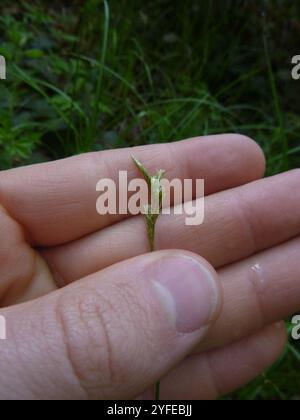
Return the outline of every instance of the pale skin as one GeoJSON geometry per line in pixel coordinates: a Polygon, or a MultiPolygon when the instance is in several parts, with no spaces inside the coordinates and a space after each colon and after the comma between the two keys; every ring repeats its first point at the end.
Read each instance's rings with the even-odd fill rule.
{"type": "Polygon", "coordinates": [[[0,173],[0,273],[1,314],[7,318],[8,339],[0,342],[0,399],[120,399],[151,398],[155,382],[161,379],[161,399],[214,399],[240,387],[272,365],[284,349],[286,334],[282,320],[300,310],[300,267],[299,262],[300,236],[300,171],[296,170],[263,180],[265,161],[261,149],[251,140],[237,134],[192,139],[178,143],[88,154],[61,161],[8,171],[0,173]],[[200,227],[185,227],[181,216],[163,216],[157,225],[156,252],[150,254],[143,217],[99,216],[95,209],[97,197],[96,184],[103,177],[117,179],[119,170],[128,170],[131,178],[140,176],[131,159],[133,153],[151,173],[164,168],[168,178],[204,178],[206,185],[206,222],[200,227]],[[207,270],[216,288],[216,304],[209,322],[195,332],[184,334],[177,331],[172,320],[154,299],[145,273],[149,264],[158,265],[162,259],[192,259],[207,270]]]}

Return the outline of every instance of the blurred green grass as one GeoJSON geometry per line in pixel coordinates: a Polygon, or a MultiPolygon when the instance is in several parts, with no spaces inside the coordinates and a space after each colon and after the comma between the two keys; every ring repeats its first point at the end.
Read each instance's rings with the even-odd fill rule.
{"type": "MultiPolygon", "coordinates": [[[[0,85],[0,168],[4,169],[20,165],[50,160],[88,151],[178,140],[183,138],[223,132],[237,132],[250,136],[259,142],[266,153],[269,175],[299,166],[300,144],[298,134],[300,126],[298,83],[291,78],[291,57],[299,52],[298,40],[300,33],[300,3],[290,0],[259,1],[231,0],[187,0],[183,1],[157,0],[146,2],[135,0],[37,1],[22,1],[14,2],[2,0],[2,13],[0,19],[0,53],[6,57],[8,65],[8,80],[0,85]]],[[[229,397],[240,399],[289,399],[300,395],[300,349],[298,343],[288,346],[285,354],[275,367],[247,387],[229,397]]]]}

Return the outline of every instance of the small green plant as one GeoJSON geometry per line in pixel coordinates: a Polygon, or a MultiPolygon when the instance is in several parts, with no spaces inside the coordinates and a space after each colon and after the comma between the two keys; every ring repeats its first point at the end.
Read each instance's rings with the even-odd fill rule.
{"type": "MultiPolygon", "coordinates": [[[[156,226],[160,213],[161,215],[163,196],[163,189],[161,185],[161,181],[165,173],[165,170],[158,170],[156,174],[153,176],[150,175],[142,164],[133,155],[132,158],[136,166],[145,179],[147,183],[151,193],[151,204],[147,205],[145,216],[146,221],[148,238],[151,252],[154,251],[155,243],[155,234],[156,226]]],[[[155,399],[158,400],[160,399],[160,382],[157,382],[155,386],[155,399]]]]}
{"type": "Polygon", "coordinates": [[[149,174],[141,163],[133,156],[132,157],[134,162],[138,169],[145,179],[149,187],[151,194],[152,203],[147,205],[145,216],[146,220],[148,237],[151,251],[154,251],[155,233],[156,224],[162,209],[163,191],[161,185],[161,181],[165,173],[165,170],[158,170],[154,176],[149,175],[149,174]]]}

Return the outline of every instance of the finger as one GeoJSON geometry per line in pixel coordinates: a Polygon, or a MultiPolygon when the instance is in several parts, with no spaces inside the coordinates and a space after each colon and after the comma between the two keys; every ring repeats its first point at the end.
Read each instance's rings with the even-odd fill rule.
{"type": "Polygon", "coordinates": [[[139,395],[186,357],[211,327],[219,312],[222,300],[221,288],[214,270],[202,259],[189,253],[164,252],[150,254],[114,266],[68,287],[33,302],[6,309],[3,313],[7,320],[8,339],[1,343],[0,371],[0,396],[4,399],[84,399],[88,398],[129,399],[139,395]]]}
{"type": "Polygon", "coordinates": [[[230,135],[198,138],[176,143],[146,146],[138,148],[88,154],[60,161],[2,172],[0,176],[0,193],[1,203],[9,212],[25,229],[32,244],[39,246],[59,245],[81,237],[121,220],[125,216],[99,216],[96,211],[97,192],[96,185],[101,178],[110,178],[117,183],[119,171],[128,169],[128,179],[141,177],[130,158],[132,153],[143,162],[151,173],[159,169],[166,169],[168,179],[178,178],[197,179],[206,179],[206,193],[211,193],[245,183],[261,177],[264,170],[264,160],[262,152],[254,142],[242,136],[230,135]]]}
{"type": "MultiPolygon", "coordinates": [[[[300,234],[300,220],[299,216],[300,198],[300,170],[296,170],[252,183],[237,188],[206,197],[205,208],[205,220],[203,225],[197,226],[185,226],[185,215],[168,215],[162,216],[158,223],[156,233],[156,249],[170,249],[174,248],[183,249],[200,254],[216,268],[226,265],[250,256],[262,250],[284,242],[300,234]]],[[[62,281],[68,283],[117,262],[147,252],[149,246],[143,217],[136,217],[113,226],[79,240],[63,246],[44,250],[43,254],[50,266],[60,277],[62,281]]]]}
{"type": "Polygon", "coordinates": [[[161,383],[161,395],[162,399],[194,400],[211,400],[225,395],[245,385],[260,374],[261,374],[277,360],[283,352],[286,341],[286,333],[284,323],[278,323],[264,329],[252,336],[248,337],[225,348],[215,350],[205,353],[188,357],[186,361],[182,362],[179,367],[172,370],[161,383]]]}
{"type": "Polygon", "coordinates": [[[224,289],[224,306],[220,317],[211,331],[199,348],[199,350],[215,348],[226,345],[256,332],[265,326],[288,317],[300,309],[300,272],[299,259],[300,237],[289,242],[259,254],[242,262],[234,264],[219,271],[224,289]]]}

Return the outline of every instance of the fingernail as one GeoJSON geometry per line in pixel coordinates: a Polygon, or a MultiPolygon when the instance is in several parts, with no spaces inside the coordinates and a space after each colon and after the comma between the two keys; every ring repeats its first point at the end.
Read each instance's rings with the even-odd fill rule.
{"type": "Polygon", "coordinates": [[[214,317],[219,305],[219,289],[214,276],[207,267],[198,260],[188,256],[171,256],[169,257],[164,257],[151,263],[151,277],[155,285],[160,298],[174,322],[178,332],[183,333],[189,333],[200,329],[208,324],[214,317]]]}

